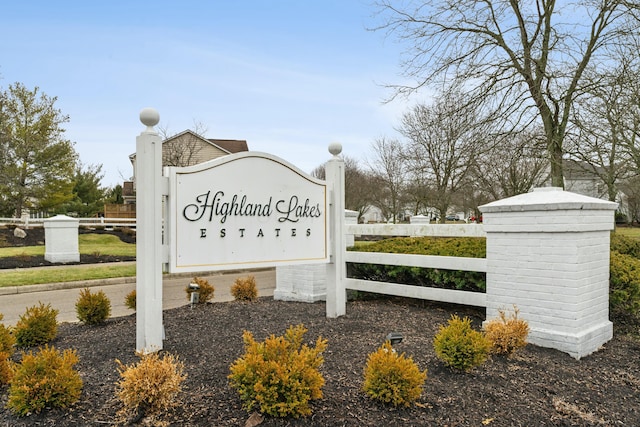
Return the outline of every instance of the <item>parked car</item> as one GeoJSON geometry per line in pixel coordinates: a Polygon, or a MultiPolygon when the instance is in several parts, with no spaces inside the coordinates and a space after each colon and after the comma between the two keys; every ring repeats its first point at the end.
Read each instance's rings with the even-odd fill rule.
{"type": "Polygon", "coordinates": [[[451,214],[449,215],[448,215],[444,218],[448,221],[458,221],[459,219],[457,215],[451,214]]]}

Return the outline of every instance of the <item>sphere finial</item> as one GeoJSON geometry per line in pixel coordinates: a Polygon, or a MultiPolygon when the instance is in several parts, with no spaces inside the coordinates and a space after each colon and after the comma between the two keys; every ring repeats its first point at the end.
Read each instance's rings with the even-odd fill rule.
{"type": "Polygon", "coordinates": [[[334,156],[338,156],[342,151],[342,146],[341,144],[337,142],[332,142],[334,143],[329,144],[328,151],[334,156]]]}
{"type": "Polygon", "coordinates": [[[153,108],[146,107],[142,109],[140,113],[140,121],[147,127],[146,131],[154,132],[153,127],[159,123],[159,115],[158,111],[153,108]]]}

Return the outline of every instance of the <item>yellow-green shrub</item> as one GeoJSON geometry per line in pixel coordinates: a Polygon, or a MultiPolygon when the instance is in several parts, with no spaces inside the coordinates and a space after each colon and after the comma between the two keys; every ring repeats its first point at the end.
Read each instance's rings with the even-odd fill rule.
{"type": "Polygon", "coordinates": [[[427,374],[426,370],[422,373],[411,357],[406,358],[404,353],[399,355],[392,347],[389,341],[386,341],[377,351],[369,355],[364,371],[364,382],[363,389],[368,396],[374,399],[397,406],[408,406],[420,396],[427,374]]]}
{"type": "Polygon", "coordinates": [[[302,343],[307,329],[301,324],[288,328],[283,337],[272,335],[263,342],[256,342],[251,332],[245,331],[243,335],[245,354],[231,365],[229,378],[231,386],[237,390],[245,408],[250,411],[256,408],[261,412],[276,417],[284,417],[290,415],[296,417],[309,415],[311,411],[309,401],[322,398],[322,387],[325,381],[319,369],[324,360],[321,354],[327,348],[327,341],[318,336],[314,348],[302,343]]]}
{"type": "Polygon", "coordinates": [[[462,319],[456,315],[453,315],[446,326],[441,325],[439,331],[434,338],[434,347],[436,355],[449,366],[456,369],[467,371],[482,364],[486,361],[492,343],[480,332],[472,329],[471,320],[466,317],[462,319]]]}
{"type": "Polygon", "coordinates": [[[237,278],[231,288],[231,293],[235,300],[242,301],[256,301],[258,294],[258,292],[254,276],[243,277],[237,278]]]}
{"type": "Polygon", "coordinates": [[[32,413],[38,413],[45,408],[64,408],[79,400],[83,384],[79,374],[73,367],[79,361],[74,350],[65,350],[61,353],[53,347],[44,346],[35,353],[22,353],[22,362],[17,365],[10,386],[7,407],[17,414],[23,416],[32,413]]]}
{"type": "Polygon", "coordinates": [[[199,303],[205,303],[210,300],[214,298],[214,288],[206,279],[198,277],[194,277],[191,283],[195,283],[199,285],[199,290],[192,290],[188,284],[185,290],[187,294],[187,298],[190,302],[192,292],[199,292],[199,303]]]}
{"type": "Polygon", "coordinates": [[[45,305],[41,302],[36,306],[28,307],[23,315],[20,316],[15,328],[14,332],[16,343],[19,347],[30,347],[45,344],[49,342],[55,338],[57,334],[57,320],[58,310],[52,308],[50,304],[45,305]]]}
{"type": "MultiPolygon", "coordinates": [[[[10,330],[2,323],[0,323],[0,352],[6,353],[10,356],[13,352],[13,347],[15,343],[15,339],[10,330]]],[[[3,320],[3,316],[0,312],[0,320],[3,320]]]]}
{"type": "Polygon", "coordinates": [[[519,312],[515,306],[513,314],[507,317],[505,311],[499,309],[499,318],[493,319],[487,322],[484,327],[485,335],[492,344],[492,348],[495,353],[507,354],[510,355],[514,353],[518,350],[526,346],[527,342],[527,338],[529,331],[529,324],[524,320],[517,317],[519,312]]]}
{"type": "Polygon", "coordinates": [[[13,377],[13,368],[12,363],[9,358],[10,357],[9,353],[0,350],[0,384],[8,384],[13,377]]]}
{"type": "Polygon", "coordinates": [[[103,291],[98,291],[97,293],[93,293],[87,288],[80,291],[80,294],[75,306],[78,320],[83,323],[90,325],[102,323],[111,315],[111,304],[109,299],[103,291]]]}
{"type": "Polygon", "coordinates": [[[610,309],[613,317],[617,317],[621,316],[626,317],[636,318],[640,317],[640,259],[627,255],[612,251],[610,255],[610,309]]]}
{"type": "Polygon", "coordinates": [[[125,306],[128,308],[132,310],[136,310],[137,298],[137,294],[135,289],[134,289],[125,296],[125,306]]]}
{"type": "Polygon", "coordinates": [[[181,386],[186,377],[183,363],[175,356],[165,353],[161,359],[157,353],[151,353],[147,354],[137,353],[140,358],[137,364],[125,365],[116,359],[121,380],[117,384],[117,396],[123,404],[125,413],[152,415],[175,406],[177,394],[181,391],[181,386]]]}
{"type": "MultiPolygon", "coordinates": [[[[12,368],[9,359],[14,351],[15,338],[4,324],[0,323],[0,384],[5,384],[9,382],[12,377],[12,368]]],[[[3,316],[0,312],[0,320],[4,319],[3,316]]]]}

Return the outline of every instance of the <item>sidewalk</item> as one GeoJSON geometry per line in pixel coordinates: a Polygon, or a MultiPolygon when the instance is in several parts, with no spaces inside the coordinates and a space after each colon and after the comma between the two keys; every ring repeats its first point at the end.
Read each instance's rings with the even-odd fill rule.
{"type": "MultiPolygon", "coordinates": [[[[7,326],[14,326],[26,309],[41,302],[45,304],[49,303],[54,308],[59,310],[58,322],[77,322],[75,305],[81,289],[88,287],[94,292],[103,291],[111,301],[111,317],[119,317],[135,313],[124,305],[125,296],[136,288],[135,277],[126,278],[105,279],[77,282],[59,283],[0,288],[0,312],[5,317],[0,322],[7,326]]],[[[179,307],[189,303],[185,289],[192,278],[198,276],[206,279],[215,288],[213,302],[222,302],[234,300],[229,290],[237,278],[251,275],[255,277],[259,296],[273,296],[276,281],[275,269],[267,269],[221,272],[191,273],[171,275],[167,274],[163,276],[163,309],[169,309],[179,307]]],[[[42,267],[46,268],[60,268],[58,267],[42,267]]],[[[91,269],[91,264],[86,266],[91,269]]]]}

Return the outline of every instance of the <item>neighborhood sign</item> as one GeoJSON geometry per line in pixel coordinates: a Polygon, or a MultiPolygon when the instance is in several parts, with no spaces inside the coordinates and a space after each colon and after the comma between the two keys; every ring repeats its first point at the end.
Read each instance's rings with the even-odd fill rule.
{"type": "Polygon", "coordinates": [[[285,161],[269,154],[253,152],[242,152],[193,166],[167,168],[166,174],[169,178],[169,272],[196,272],[237,268],[250,268],[288,264],[325,263],[329,261],[328,237],[328,199],[326,183],[309,176],[285,161]]]}

